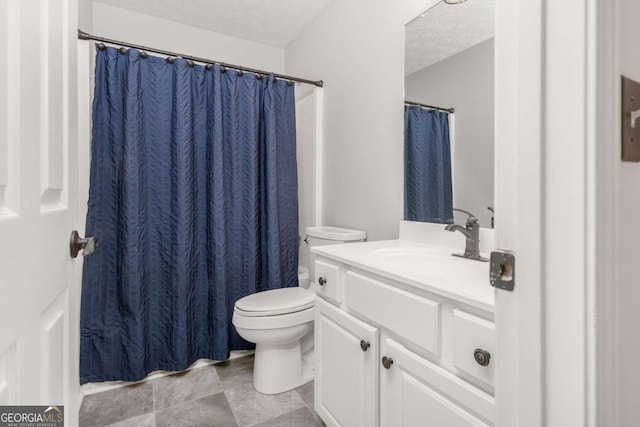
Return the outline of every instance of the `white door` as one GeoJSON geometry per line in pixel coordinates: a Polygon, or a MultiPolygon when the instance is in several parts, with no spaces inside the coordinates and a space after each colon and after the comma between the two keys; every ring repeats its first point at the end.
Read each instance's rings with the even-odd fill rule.
{"type": "Polygon", "coordinates": [[[595,279],[600,260],[596,256],[602,223],[601,192],[608,191],[598,181],[603,160],[596,150],[598,98],[596,77],[599,72],[599,8],[605,1],[496,0],[495,69],[496,73],[496,240],[498,249],[514,251],[516,256],[514,292],[496,291],[496,314],[497,352],[501,360],[496,365],[497,426],[501,427],[534,426],[592,426],[596,421],[597,401],[596,397],[597,369],[595,338],[595,279]]]}
{"type": "Polygon", "coordinates": [[[77,261],[70,260],[68,239],[71,231],[77,225],[78,198],[77,177],[77,0],[2,0],[0,7],[0,93],[0,404],[23,404],[64,405],[67,425],[77,425],[78,389],[78,308],[79,292],[77,261]]]}
{"type": "Polygon", "coordinates": [[[315,355],[316,361],[315,384],[315,409],[320,416],[329,426],[362,427],[375,427],[377,423],[377,412],[378,333],[377,329],[345,313],[317,297],[316,302],[315,329],[315,355]]]}

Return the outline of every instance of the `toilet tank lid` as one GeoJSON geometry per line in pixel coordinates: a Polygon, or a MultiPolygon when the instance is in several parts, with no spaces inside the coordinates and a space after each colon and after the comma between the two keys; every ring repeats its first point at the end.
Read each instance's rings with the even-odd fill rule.
{"type": "Polygon", "coordinates": [[[361,230],[356,230],[336,227],[328,226],[320,226],[316,227],[307,227],[305,230],[307,236],[322,239],[340,241],[349,241],[364,240],[366,237],[366,232],[361,230]]]}

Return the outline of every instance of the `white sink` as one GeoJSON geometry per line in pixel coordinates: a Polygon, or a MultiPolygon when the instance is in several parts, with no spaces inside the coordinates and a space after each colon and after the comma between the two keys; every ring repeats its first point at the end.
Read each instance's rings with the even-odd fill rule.
{"type": "Polygon", "coordinates": [[[419,273],[428,271],[428,275],[434,277],[447,275],[443,263],[450,258],[440,251],[430,248],[419,248],[392,247],[374,250],[370,254],[372,262],[383,268],[395,270],[394,271],[410,273],[412,272],[419,273]]]}
{"type": "Polygon", "coordinates": [[[456,257],[443,248],[432,248],[422,246],[418,247],[391,247],[374,250],[370,254],[372,262],[384,268],[400,274],[431,281],[435,281],[445,286],[452,282],[471,282],[476,283],[484,280],[488,281],[489,268],[488,263],[456,257]]]}
{"type": "Polygon", "coordinates": [[[393,264],[411,266],[422,263],[427,262],[441,261],[444,256],[443,251],[435,248],[417,247],[390,247],[386,248],[377,249],[371,252],[371,256],[375,261],[380,262],[395,263],[393,264]]]}

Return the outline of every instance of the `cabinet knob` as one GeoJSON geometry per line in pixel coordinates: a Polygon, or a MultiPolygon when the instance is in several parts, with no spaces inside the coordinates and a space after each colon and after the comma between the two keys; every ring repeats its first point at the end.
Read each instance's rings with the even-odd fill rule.
{"type": "Polygon", "coordinates": [[[382,364],[385,369],[390,369],[393,363],[393,359],[389,357],[385,356],[382,359],[382,364]]]}
{"type": "Polygon", "coordinates": [[[483,349],[477,348],[474,352],[474,358],[477,363],[482,366],[488,366],[490,362],[490,358],[491,356],[489,352],[483,349]]]}
{"type": "Polygon", "coordinates": [[[360,346],[362,350],[362,351],[366,352],[370,346],[370,342],[369,341],[361,340],[360,342],[360,346]]]}
{"type": "Polygon", "coordinates": [[[320,278],[319,276],[318,283],[320,286],[324,286],[327,282],[325,278],[321,277],[320,278]]]}

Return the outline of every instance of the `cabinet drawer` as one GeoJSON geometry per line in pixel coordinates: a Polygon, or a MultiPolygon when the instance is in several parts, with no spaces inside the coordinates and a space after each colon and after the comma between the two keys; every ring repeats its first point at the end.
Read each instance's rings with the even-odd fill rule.
{"type": "Polygon", "coordinates": [[[316,276],[315,280],[316,286],[316,290],[318,294],[337,303],[341,303],[341,283],[340,266],[321,260],[315,260],[315,272],[316,276]]]}
{"type": "Polygon", "coordinates": [[[453,346],[453,363],[455,367],[469,374],[491,386],[494,386],[495,346],[495,330],[494,323],[485,319],[481,318],[458,309],[453,309],[453,334],[452,338],[453,346]],[[474,355],[475,349],[486,350],[490,355],[488,366],[482,366],[475,360],[474,355]]]}
{"type": "Polygon", "coordinates": [[[435,355],[439,355],[440,330],[440,303],[429,300],[356,273],[350,271],[346,272],[345,296],[345,303],[348,308],[385,327],[387,329],[435,355]]]}

